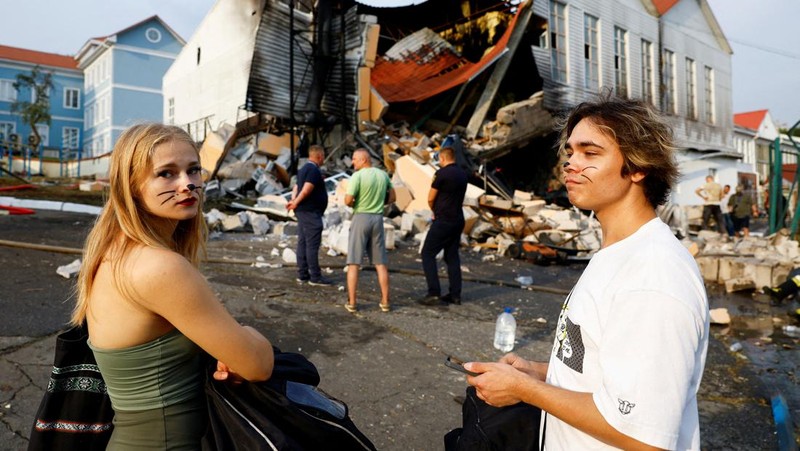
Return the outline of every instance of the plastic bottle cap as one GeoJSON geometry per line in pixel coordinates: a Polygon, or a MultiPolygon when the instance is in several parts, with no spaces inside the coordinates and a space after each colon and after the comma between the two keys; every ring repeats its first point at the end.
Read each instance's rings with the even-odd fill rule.
{"type": "Polygon", "coordinates": [[[512,313],[513,309],[510,307],[505,307],[504,310],[505,313],[512,313]]]}

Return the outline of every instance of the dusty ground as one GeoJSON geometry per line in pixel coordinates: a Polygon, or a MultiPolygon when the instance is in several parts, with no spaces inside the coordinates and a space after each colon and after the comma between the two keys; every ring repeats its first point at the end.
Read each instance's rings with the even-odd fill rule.
{"type": "MultiPolygon", "coordinates": [[[[583,264],[542,267],[504,258],[484,263],[481,255],[464,250],[465,281],[463,306],[443,308],[424,308],[413,301],[424,293],[424,281],[413,243],[403,243],[390,254],[393,312],[385,315],[378,310],[375,272],[363,270],[360,286],[361,311],[355,316],[343,310],[343,257],[323,257],[323,265],[332,269],[329,276],[338,283],[335,287],[296,286],[292,267],[262,268],[239,264],[211,263],[202,269],[223,301],[236,318],[259,329],[281,349],[304,353],[320,369],[323,389],[348,403],[353,419],[381,450],[442,450],[442,436],[461,422],[460,406],[452,399],[465,391],[463,377],[442,365],[445,355],[452,354],[467,359],[496,359],[500,355],[491,345],[495,316],[505,305],[517,308],[518,340],[516,351],[527,357],[545,359],[552,342],[553,329],[564,294],[582,272],[583,264]],[[557,293],[522,289],[513,280],[520,275],[530,275],[535,283],[557,293]]],[[[746,296],[733,299],[710,288],[711,306],[728,305],[735,319],[731,329],[715,328],[700,394],[701,436],[704,449],[775,449],[776,441],[769,398],[778,389],[788,398],[798,421],[797,342],[777,334],[770,318],[782,314],[761,299],[746,296]],[[749,323],[763,317],[769,318],[771,343],[764,342],[767,327],[755,328],[749,323]],[[744,343],[743,353],[730,353],[727,348],[734,339],[744,343]]],[[[72,262],[74,255],[0,246],[0,312],[0,450],[25,449],[32,418],[49,374],[55,333],[63,326],[68,314],[72,282],[55,274],[56,267],[72,262]]],[[[0,216],[0,239],[79,248],[92,220],[92,216],[42,211],[30,216],[0,216]]],[[[264,239],[245,234],[227,234],[210,242],[211,257],[255,260],[259,256],[276,265],[280,259],[270,258],[271,249],[293,244],[292,238],[264,239]]]]}

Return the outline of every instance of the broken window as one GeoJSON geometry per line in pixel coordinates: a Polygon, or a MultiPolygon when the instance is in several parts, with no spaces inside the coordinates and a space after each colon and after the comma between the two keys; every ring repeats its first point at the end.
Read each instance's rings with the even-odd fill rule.
{"type": "Polygon", "coordinates": [[[674,52],[665,49],[663,53],[663,72],[662,76],[663,84],[663,96],[662,109],[664,113],[671,114],[676,114],[675,108],[676,104],[675,97],[676,93],[675,68],[675,56],[674,52]]]}
{"type": "Polygon", "coordinates": [[[594,91],[598,91],[600,86],[599,77],[599,56],[598,25],[599,19],[586,13],[584,16],[584,50],[585,68],[584,87],[594,91]]]}
{"type": "Polygon", "coordinates": [[[705,66],[705,118],[707,123],[711,124],[715,124],[715,107],[714,73],[712,67],[705,66]]]}
{"type": "Polygon", "coordinates": [[[617,96],[624,98],[628,98],[627,59],[627,51],[628,47],[627,42],[627,31],[618,27],[614,27],[614,40],[615,48],[614,60],[615,80],[615,89],[617,96]]]}
{"type": "Polygon", "coordinates": [[[548,46],[547,40],[548,32],[548,28],[547,19],[534,14],[530,19],[531,23],[529,27],[529,33],[532,33],[531,41],[531,45],[540,47],[541,48],[547,48],[548,46]]]}
{"type": "Polygon", "coordinates": [[[653,69],[654,65],[653,58],[653,45],[650,41],[642,40],[641,50],[642,76],[642,99],[650,104],[654,104],[654,84],[653,69]]]}
{"type": "Polygon", "coordinates": [[[566,6],[562,3],[555,1],[551,3],[550,34],[552,76],[553,80],[564,83],[568,83],[567,74],[567,45],[566,22],[566,6]]]}
{"type": "Polygon", "coordinates": [[[686,98],[687,118],[694,120],[698,119],[697,118],[696,93],[696,68],[695,61],[690,58],[686,58],[686,98]]]}

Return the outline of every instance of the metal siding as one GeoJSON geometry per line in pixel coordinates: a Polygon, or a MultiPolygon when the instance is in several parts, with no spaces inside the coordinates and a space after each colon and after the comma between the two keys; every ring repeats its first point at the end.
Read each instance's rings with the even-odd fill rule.
{"type": "MultiPolygon", "coordinates": [[[[288,5],[275,1],[267,1],[257,33],[247,92],[246,108],[251,111],[265,113],[282,118],[290,118],[290,91],[289,38],[290,22],[288,5]]],[[[344,77],[342,73],[342,57],[336,58],[328,77],[320,108],[323,113],[341,118],[344,108],[348,121],[356,116],[357,100],[356,74],[361,58],[360,53],[354,50],[364,45],[363,40],[366,25],[356,13],[356,6],[345,12],[344,77]],[[342,92],[346,95],[345,106],[341,101],[342,92]]],[[[294,53],[293,89],[296,118],[300,117],[299,113],[306,109],[312,81],[312,50],[313,32],[311,15],[295,9],[294,16],[294,28],[296,37],[292,42],[294,53]]],[[[331,49],[339,49],[343,46],[340,38],[341,24],[341,15],[334,15],[332,19],[332,32],[331,49]]]]}

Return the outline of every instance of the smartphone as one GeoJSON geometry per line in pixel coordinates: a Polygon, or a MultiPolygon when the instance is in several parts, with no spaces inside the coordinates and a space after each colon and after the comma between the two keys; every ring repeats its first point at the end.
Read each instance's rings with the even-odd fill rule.
{"type": "Polygon", "coordinates": [[[448,356],[444,362],[445,366],[446,366],[463,373],[474,377],[480,375],[480,373],[476,373],[465,369],[463,365],[465,362],[459,359],[452,356],[448,356]]]}

